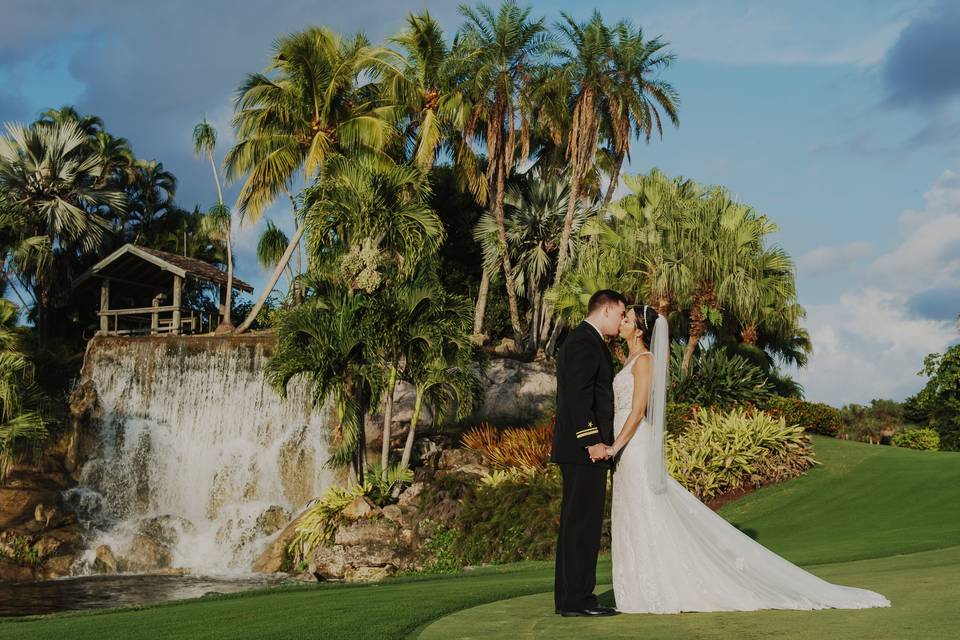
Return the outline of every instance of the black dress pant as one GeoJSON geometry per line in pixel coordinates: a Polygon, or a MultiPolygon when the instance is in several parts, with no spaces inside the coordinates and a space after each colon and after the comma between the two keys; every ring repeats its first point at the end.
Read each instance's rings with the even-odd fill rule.
{"type": "Polygon", "coordinates": [[[559,464],[563,482],[560,524],[555,569],[555,608],[562,610],[577,610],[594,607],[599,603],[593,591],[596,585],[596,569],[601,537],[602,523],[606,493],[607,465],[598,463],[589,465],[573,464],[559,464]]]}

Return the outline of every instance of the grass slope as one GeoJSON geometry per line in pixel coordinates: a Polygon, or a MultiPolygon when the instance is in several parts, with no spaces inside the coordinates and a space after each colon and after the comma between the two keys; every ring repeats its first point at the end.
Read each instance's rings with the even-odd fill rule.
{"type": "MultiPolygon", "coordinates": [[[[458,576],[399,579],[378,585],[310,586],[284,588],[141,608],[0,621],[0,638],[101,640],[142,638],[189,639],[403,638],[444,615],[489,603],[552,590],[552,564],[526,563],[482,569],[458,576]]],[[[760,491],[726,507],[722,513],[775,551],[801,563],[846,561],[960,545],[960,518],[957,513],[960,495],[960,455],[909,451],[817,438],[816,447],[823,466],[794,481],[760,491]]],[[[879,590],[894,600],[894,613],[907,612],[957,627],[953,604],[960,596],[958,553],[944,551],[942,556],[919,555],[817,568],[817,573],[831,580],[879,590]]],[[[807,625],[807,616],[827,616],[819,634],[829,632],[829,615],[840,614],[876,615],[872,612],[826,612],[764,612],[745,614],[689,614],[699,616],[722,616],[702,628],[728,628],[732,634],[743,628],[743,639],[782,635],[784,620],[807,625]]],[[[683,637],[682,628],[662,617],[644,637],[683,637]]],[[[542,603],[535,599],[521,608],[523,617],[542,617],[542,603]]],[[[598,572],[601,582],[610,582],[609,560],[604,559],[598,572]]],[[[922,619],[908,616],[896,624],[920,625],[922,619]]],[[[850,631],[849,621],[840,620],[835,628],[850,631]]],[[[580,637],[582,629],[571,627],[565,633],[580,637]]],[[[897,626],[886,618],[870,623],[897,626]]],[[[520,627],[524,620],[509,618],[520,627]]]]}

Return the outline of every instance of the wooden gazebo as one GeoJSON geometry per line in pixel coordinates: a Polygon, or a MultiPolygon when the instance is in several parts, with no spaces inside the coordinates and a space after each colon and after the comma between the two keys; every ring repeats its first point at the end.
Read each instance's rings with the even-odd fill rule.
{"type": "MultiPolygon", "coordinates": [[[[87,286],[95,281],[100,281],[99,335],[133,335],[184,334],[214,332],[225,312],[227,274],[215,266],[201,260],[127,243],[96,264],[74,282],[75,289],[87,286]],[[216,286],[219,293],[218,312],[212,313],[184,304],[184,286],[188,279],[216,286]]],[[[235,290],[253,293],[252,286],[234,276],[233,285],[235,290]]]]}

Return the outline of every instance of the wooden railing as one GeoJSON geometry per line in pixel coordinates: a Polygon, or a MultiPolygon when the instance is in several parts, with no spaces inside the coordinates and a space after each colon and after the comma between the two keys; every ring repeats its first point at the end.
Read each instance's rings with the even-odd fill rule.
{"type": "Polygon", "coordinates": [[[100,334],[116,336],[133,335],[188,334],[211,333],[215,330],[219,322],[219,314],[201,311],[186,307],[168,306],[153,306],[140,308],[120,309],[109,309],[97,312],[101,322],[100,334]],[[121,318],[127,325],[131,324],[139,326],[120,329],[121,318]]]}

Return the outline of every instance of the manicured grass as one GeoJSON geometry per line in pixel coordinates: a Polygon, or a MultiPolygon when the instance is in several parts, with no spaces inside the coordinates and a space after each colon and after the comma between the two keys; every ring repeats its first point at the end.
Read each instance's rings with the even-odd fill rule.
{"type": "Polygon", "coordinates": [[[552,612],[552,594],[546,593],[504,600],[455,613],[431,624],[417,636],[418,640],[463,640],[485,638],[509,638],[519,640],[573,638],[580,640],[613,640],[631,638],[685,640],[773,639],[818,640],[833,638],[872,640],[900,640],[919,637],[925,640],[955,638],[960,620],[960,609],[956,605],[960,592],[960,546],[949,549],[876,559],[810,567],[813,572],[830,581],[867,588],[883,593],[892,601],[892,607],[861,610],[782,611],[711,613],[691,613],[675,615],[622,615],[610,618],[590,620],[558,617],[552,612]]]}
{"type": "Polygon", "coordinates": [[[726,506],[719,513],[772,550],[796,563],[804,565],[881,557],[960,545],[960,453],[918,451],[815,437],[816,454],[822,465],[813,469],[802,478],[764,489],[726,506]]]}
{"type": "MultiPolygon", "coordinates": [[[[506,602],[502,606],[520,606],[516,627],[522,629],[527,617],[546,616],[544,624],[554,624],[549,595],[553,582],[551,563],[527,563],[481,569],[456,576],[397,579],[380,585],[314,586],[290,587],[141,608],[0,621],[0,638],[95,640],[151,638],[188,639],[404,638],[427,625],[448,614],[483,604],[534,594],[541,600],[506,602]]],[[[724,508],[723,515],[757,536],[759,541],[790,559],[805,564],[871,558],[960,545],[960,455],[909,451],[817,438],[817,452],[824,465],[799,479],[760,491],[724,508]]],[[[955,603],[960,597],[960,552],[950,551],[818,567],[814,571],[827,579],[880,591],[894,600],[894,609],[853,612],[762,612],[743,614],[686,614],[682,616],[620,616],[617,620],[651,619],[641,638],[726,637],[812,637],[804,631],[817,619],[819,637],[942,637],[933,632],[947,625],[957,628],[955,603]],[[863,619],[863,630],[877,625],[902,631],[899,636],[856,635],[863,619]],[[685,620],[713,616],[702,625],[685,620]],[[916,634],[903,631],[916,628],[924,631],[916,634]]],[[[587,637],[579,620],[563,632],[570,637],[587,637]]],[[[597,576],[603,582],[610,582],[609,560],[603,559],[597,576]]]]}

